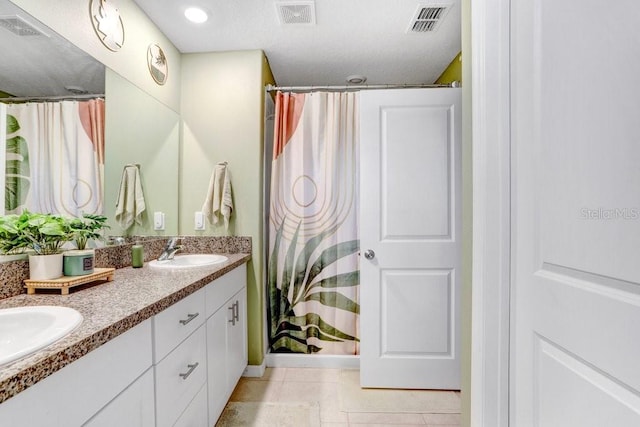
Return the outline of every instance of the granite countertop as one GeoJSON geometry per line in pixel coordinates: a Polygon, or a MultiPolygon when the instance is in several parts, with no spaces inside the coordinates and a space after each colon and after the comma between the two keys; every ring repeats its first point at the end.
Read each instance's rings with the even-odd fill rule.
{"type": "Polygon", "coordinates": [[[0,308],[41,305],[49,305],[70,307],[79,311],[84,318],[82,324],[69,335],[33,354],[0,367],[0,403],[15,395],[145,320],[158,313],[250,259],[250,255],[245,253],[224,254],[229,258],[227,262],[210,267],[204,267],[192,270],[170,271],[151,269],[146,262],[143,268],[128,268],[116,269],[113,281],[81,289],[73,289],[70,294],[65,296],[52,294],[20,295],[0,300],[0,308]]]}

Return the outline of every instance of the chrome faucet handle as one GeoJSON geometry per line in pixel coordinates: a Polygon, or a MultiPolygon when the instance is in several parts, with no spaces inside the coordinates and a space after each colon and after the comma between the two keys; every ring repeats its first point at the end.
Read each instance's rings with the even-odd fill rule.
{"type": "Polygon", "coordinates": [[[177,242],[178,244],[179,238],[177,237],[171,237],[167,242],[166,247],[165,245],[165,250],[169,250],[176,246],[177,242]]]}

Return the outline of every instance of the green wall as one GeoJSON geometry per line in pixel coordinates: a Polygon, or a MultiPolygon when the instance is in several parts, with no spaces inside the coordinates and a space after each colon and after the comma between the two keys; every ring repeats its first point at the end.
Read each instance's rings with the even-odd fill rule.
{"type": "Polygon", "coordinates": [[[178,198],[179,114],[168,107],[110,69],[106,67],[105,84],[105,153],[104,212],[111,228],[108,233],[114,235],[147,235],[168,236],[178,234],[178,198]],[[139,164],[146,209],[142,216],[142,225],[135,224],[125,232],[115,221],[115,208],[124,166],[131,163],[139,164]],[[157,211],[165,213],[165,231],[153,231],[153,213],[157,211]]]}
{"type": "Polygon", "coordinates": [[[261,365],[264,355],[264,287],[263,218],[262,211],[263,197],[264,83],[274,81],[262,51],[252,51],[187,54],[182,56],[181,143],[179,209],[179,229],[181,234],[210,235],[234,235],[251,236],[253,249],[247,272],[249,365],[261,365]],[[210,176],[215,163],[227,160],[232,182],[234,209],[229,230],[208,224],[205,231],[194,231],[194,212],[200,211],[205,198],[210,176]]]}
{"type": "Polygon", "coordinates": [[[438,84],[449,84],[453,82],[462,82],[463,73],[462,70],[462,52],[460,52],[451,62],[443,72],[438,78],[435,83],[438,84]]]}

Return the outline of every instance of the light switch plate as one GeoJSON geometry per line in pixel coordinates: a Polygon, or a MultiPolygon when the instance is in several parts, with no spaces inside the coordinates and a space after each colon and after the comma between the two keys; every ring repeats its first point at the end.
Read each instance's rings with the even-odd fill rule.
{"type": "Polygon", "coordinates": [[[165,214],[162,212],[154,212],[154,230],[164,230],[165,228],[165,214]]]}
{"type": "Polygon", "coordinates": [[[196,211],[194,215],[194,229],[197,230],[205,230],[205,218],[203,212],[199,211],[196,211]]]}

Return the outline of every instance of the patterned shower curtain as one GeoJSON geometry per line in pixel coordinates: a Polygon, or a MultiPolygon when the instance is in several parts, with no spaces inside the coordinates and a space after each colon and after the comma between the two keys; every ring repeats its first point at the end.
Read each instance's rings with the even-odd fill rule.
{"type": "Polygon", "coordinates": [[[268,284],[270,337],[271,352],[339,354],[358,354],[359,331],[358,148],[358,93],[325,93],[294,94],[277,92],[270,200],[268,284]]]}
{"type": "Polygon", "coordinates": [[[26,209],[35,212],[55,213],[71,216],[80,216],[84,213],[102,213],[104,190],[104,99],[95,99],[87,101],[70,101],[11,104],[6,105],[6,150],[5,191],[5,213],[19,213],[26,209]]]}

